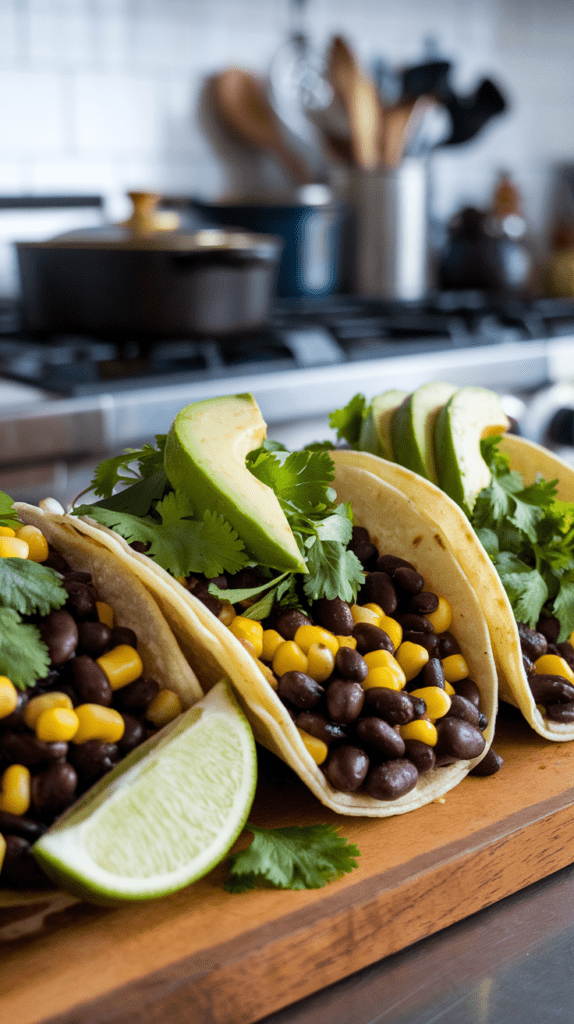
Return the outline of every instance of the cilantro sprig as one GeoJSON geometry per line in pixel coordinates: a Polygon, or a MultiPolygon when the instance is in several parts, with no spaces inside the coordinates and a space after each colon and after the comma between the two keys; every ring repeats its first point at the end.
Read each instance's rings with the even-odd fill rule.
{"type": "Polygon", "coordinates": [[[334,827],[326,824],[269,829],[265,829],[248,822],[245,827],[255,835],[251,844],[247,849],[232,855],[227,861],[228,873],[225,889],[233,893],[242,893],[258,887],[271,887],[296,890],[320,888],[358,867],[357,858],[361,854],[356,846],[340,835],[334,827]]]}

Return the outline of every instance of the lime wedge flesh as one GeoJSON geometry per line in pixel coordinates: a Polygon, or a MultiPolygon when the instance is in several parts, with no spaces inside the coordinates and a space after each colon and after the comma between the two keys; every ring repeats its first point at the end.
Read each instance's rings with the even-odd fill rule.
{"type": "Polygon", "coordinates": [[[250,727],[227,684],[221,681],[203,699],[151,739],[139,747],[94,786],[33,846],[33,853],[46,874],[68,891],[97,903],[148,899],[178,890],[206,874],[225,856],[245,824],[254,797],[257,771],[255,745],[250,727]]]}

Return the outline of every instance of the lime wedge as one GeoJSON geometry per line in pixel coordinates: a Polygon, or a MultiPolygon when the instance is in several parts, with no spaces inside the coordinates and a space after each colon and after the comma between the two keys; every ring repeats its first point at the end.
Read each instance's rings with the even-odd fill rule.
{"type": "Polygon", "coordinates": [[[218,683],[204,698],[129,755],[94,786],[31,848],[38,862],[48,876],[67,891],[93,902],[106,904],[124,900],[144,900],[178,890],[201,877],[222,860],[244,826],[254,797],[257,771],[255,745],[251,729],[226,682],[218,683]]]}

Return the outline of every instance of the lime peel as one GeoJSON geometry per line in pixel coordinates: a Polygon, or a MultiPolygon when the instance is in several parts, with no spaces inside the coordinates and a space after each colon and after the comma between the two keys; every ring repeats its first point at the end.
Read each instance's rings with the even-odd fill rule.
{"type": "Polygon", "coordinates": [[[202,700],[128,756],[80,799],[33,847],[33,853],[44,871],[61,887],[93,902],[106,904],[126,900],[144,900],[178,890],[200,878],[224,858],[245,824],[254,798],[257,772],[255,745],[248,722],[226,683],[221,681],[202,700]]]}

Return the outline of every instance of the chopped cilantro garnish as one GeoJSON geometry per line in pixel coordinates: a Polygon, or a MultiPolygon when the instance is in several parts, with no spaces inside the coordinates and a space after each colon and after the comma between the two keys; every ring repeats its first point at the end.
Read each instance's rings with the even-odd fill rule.
{"type": "Polygon", "coordinates": [[[368,405],[364,395],[356,393],[345,407],[336,410],[330,414],[329,419],[330,426],[337,431],[337,439],[347,441],[351,448],[358,449],[362,423],[368,410],[368,405]]]}
{"type": "Polygon", "coordinates": [[[68,598],[67,592],[62,585],[60,577],[53,569],[24,558],[0,558],[0,607],[11,608],[20,613],[30,615],[36,613],[43,616],[48,614],[50,610],[62,607],[68,598]]]}
{"type": "Polygon", "coordinates": [[[340,835],[333,826],[325,824],[300,827],[296,826],[268,830],[247,822],[246,829],[253,833],[254,839],[248,848],[232,855],[227,862],[229,872],[225,887],[228,892],[240,893],[259,887],[271,887],[296,890],[321,888],[327,883],[338,878],[358,867],[356,859],[360,854],[358,848],[340,835]]]}

